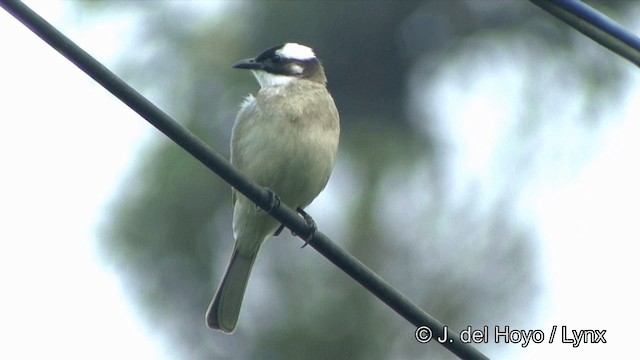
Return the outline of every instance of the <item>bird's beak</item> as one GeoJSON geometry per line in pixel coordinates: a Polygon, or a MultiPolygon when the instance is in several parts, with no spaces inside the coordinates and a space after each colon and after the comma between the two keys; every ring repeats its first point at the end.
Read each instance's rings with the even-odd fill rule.
{"type": "Polygon", "coordinates": [[[258,62],[256,62],[254,58],[247,58],[249,59],[244,59],[237,62],[233,65],[233,68],[242,69],[248,69],[253,70],[260,69],[262,68],[262,64],[258,62]]]}

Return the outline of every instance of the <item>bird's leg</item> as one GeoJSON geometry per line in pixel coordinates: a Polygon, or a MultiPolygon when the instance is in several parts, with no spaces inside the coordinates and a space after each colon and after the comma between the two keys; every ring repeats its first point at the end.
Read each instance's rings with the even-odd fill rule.
{"type": "MultiPolygon", "coordinates": [[[[312,217],[301,208],[297,206],[296,210],[303,218],[307,224],[311,229],[310,233],[309,234],[305,239],[304,237],[305,244],[301,247],[303,248],[307,246],[315,233],[317,230],[317,226],[315,222],[312,217]]],[[[293,232],[292,231],[292,235],[296,236],[298,235],[293,232]]]]}

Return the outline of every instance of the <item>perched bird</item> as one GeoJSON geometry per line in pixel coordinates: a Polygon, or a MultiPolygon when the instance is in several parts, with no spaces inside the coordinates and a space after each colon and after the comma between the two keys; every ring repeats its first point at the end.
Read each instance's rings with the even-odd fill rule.
{"type": "MultiPolygon", "coordinates": [[[[251,70],[261,87],[256,96],[249,95],[242,104],[233,128],[231,143],[231,163],[259,184],[268,188],[278,195],[281,201],[293,208],[304,209],[323,190],[329,179],[336,157],[339,139],[339,115],[333,100],[326,87],[326,79],[323,67],[311,48],[295,43],[287,43],[264,51],[256,57],[242,60],[233,65],[234,68],[251,70]]],[[[262,243],[278,229],[279,223],[241,194],[233,190],[233,231],[236,242],[227,270],[206,314],[206,322],[209,327],[230,333],[235,329],[248,280],[253,265],[262,243]]]]}

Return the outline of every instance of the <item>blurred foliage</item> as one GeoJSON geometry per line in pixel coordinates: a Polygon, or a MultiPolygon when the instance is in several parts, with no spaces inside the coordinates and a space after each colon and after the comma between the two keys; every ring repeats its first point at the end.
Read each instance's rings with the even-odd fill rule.
{"type": "MultiPolygon", "coordinates": [[[[536,237],[527,223],[516,212],[533,147],[512,148],[514,168],[506,169],[498,196],[488,202],[472,187],[450,196],[447,145],[433,124],[439,121],[431,111],[418,111],[412,99],[431,100],[410,85],[418,81],[425,88],[450,64],[475,60],[488,44],[500,48],[504,57],[522,41],[532,41],[535,51],[565,60],[558,79],[579,78],[591,87],[579,90],[595,110],[603,95],[619,91],[620,67],[595,65],[604,58],[619,61],[604,50],[591,57],[581,57],[586,40],[530,3],[495,1],[385,1],[127,2],[85,1],[80,9],[89,13],[133,14],[137,20],[136,37],[116,72],[225,156],[234,117],[243,96],[258,89],[249,73],[231,69],[230,65],[278,43],[299,42],[312,46],[323,61],[342,120],[342,133],[339,160],[322,206],[313,209],[321,229],[434,316],[458,331],[467,326],[533,324],[539,280],[536,237]]],[[[158,134],[137,157],[136,165],[123,181],[102,232],[101,251],[106,262],[118,270],[130,298],[146,325],[161,339],[165,351],[175,358],[356,359],[455,358],[436,344],[419,345],[413,338],[414,328],[329,263],[288,235],[267,241],[256,264],[237,331],[230,337],[206,328],[203,315],[220,279],[233,246],[229,187],[175,145],[158,134]]],[[[538,74],[523,71],[528,114],[517,122],[523,143],[539,134],[538,104],[545,104],[545,85],[532,81],[538,74]]],[[[466,67],[460,77],[470,78],[492,64],[484,62],[466,67]]],[[[598,122],[596,110],[585,112],[584,124],[598,122]]],[[[610,11],[623,11],[625,4],[606,2],[610,11]]],[[[478,347],[490,355],[500,351],[490,344],[478,347]]]]}

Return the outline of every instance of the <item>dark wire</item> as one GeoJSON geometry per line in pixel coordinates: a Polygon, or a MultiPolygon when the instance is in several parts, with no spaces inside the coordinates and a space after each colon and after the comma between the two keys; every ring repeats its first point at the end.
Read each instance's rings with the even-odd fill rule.
{"type": "Polygon", "coordinates": [[[609,18],[580,1],[572,0],[529,0],[576,29],[588,37],[617,54],[633,63],[637,66],[640,66],[640,38],[627,30],[609,18]]]}
{"type": "MultiPolygon", "coordinates": [[[[0,0],[0,5],[33,32],[153,125],[159,130],[235,188],[264,209],[269,209],[270,196],[267,190],[254,183],[247,177],[236,170],[228,161],[150,102],[42,18],[21,2],[13,0],[0,0]]],[[[331,241],[318,230],[308,242],[311,246],[367,289],[416,327],[427,326],[433,334],[433,340],[443,337],[445,329],[447,341],[440,343],[446,348],[462,359],[489,359],[469,344],[461,341],[459,335],[447,328],[439,321],[422,310],[354,257],[331,241]]],[[[304,239],[312,231],[305,221],[292,209],[283,204],[269,212],[272,216],[304,239]]],[[[408,332],[406,336],[414,336],[414,332],[408,332]]]]}

